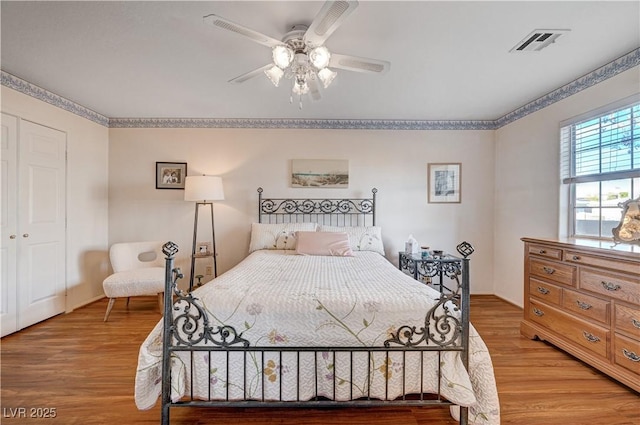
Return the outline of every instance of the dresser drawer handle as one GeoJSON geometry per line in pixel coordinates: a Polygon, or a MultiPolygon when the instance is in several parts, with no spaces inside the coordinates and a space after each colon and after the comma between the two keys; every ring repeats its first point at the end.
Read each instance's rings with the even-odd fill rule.
{"type": "Polygon", "coordinates": [[[539,254],[546,254],[546,250],[542,249],[540,249],[539,252],[539,254]]]}
{"type": "Polygon", "coordinates": [[[632,321],[631,322],[633,326],[639,329],[640,329],[640,321],[634,318],[630,320],[632,321]]]}
{"type": "Polygon", "coordinates": [[[544,266],[543,267],[543,271],[548,274],[550,275],[554,273],[555,271],[556,270],[550,267],[544,266]]]}
{"type": "Polygon", "coordinates": [[[538,292],[544,295],[546,295],[550,293],[550,290],[547,289],[543,287],[538,286],[537,289],[538,292]]]}
{"type": "Polygon", "coordinates": [[[544,316],[544,312],[534,307],[533,309],[533,313],[537,316],[541,317],[544,316]]]}
{"type": "Polygon", "coordinates": [[[573,261],[578,261],[582,258],[580,256],[574,255],[572,258],[573,261]]]}
{"type": "Polygon", "coordinates": [[[611,282],[601,281],[601,283],[604,288],[605,289],[609,291],[616,291],[622,288],[621,287],[621,286],[617,284],[615,284],[611,282]]]}
{"type": "Polygon", "coordinates": [[[583,334],[584,338],[590,342],[595,343],[596,343],[602,340],[598,337],[586,331],[583,331],[583,334]]]}
{"type": "Polygon", "coordinates": [[[640,356],[639,356],[635,353],[631,351],[629,351],[624,348],[622,350],[624,356],[628,359],[634,362],[640,362],[640,356]]]}
{"type": "Polygon", "coordinates": [[[592,305],[589,304],[578,300],[576,302],[579,308],[583,310],[588,310],[592,308],[592,305]]]}

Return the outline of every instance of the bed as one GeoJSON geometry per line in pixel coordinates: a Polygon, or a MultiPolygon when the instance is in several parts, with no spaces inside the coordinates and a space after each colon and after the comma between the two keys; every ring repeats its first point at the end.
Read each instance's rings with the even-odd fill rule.
{"type": "Polygon", "coordinates": [[[258,189],[258,222],[252,224],[250,254],[239,265],[191,293],[177,288],[182,275],[173,263],[179,248],[170,241],[162,248],[166,258],[166,284],[164,316],[140,347],[134,397],[139,409],[150,409],[160,398],[162,405],[162,424],[169,425],[171,408],[192,406],[279,407],[283,406],[310,407],[333,406],[431,405],[450,406],[452,416],[462,424],[500,424],[498,399],[490,356],[486,346],[469,321],[469,258],[447,255],[422,264],[421,273],[443,276],[453,283],[436,290],[403,273],[385,258],[380,227],[376,225],[376,188],[367,198],[335,199],[292,199],[264,198],[262,189],[258,189]]]}

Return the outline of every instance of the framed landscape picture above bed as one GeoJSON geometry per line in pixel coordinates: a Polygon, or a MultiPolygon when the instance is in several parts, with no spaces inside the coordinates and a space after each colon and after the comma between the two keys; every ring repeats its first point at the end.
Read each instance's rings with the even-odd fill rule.
{"type": "Polygon", "coordinates": [[[293,159],[291,165],[291,186],[300,188],[305,187],[332,188],[348,188],[349,180],[349,160],[319,159],[320,160],[307,159],[293,159]]]}
{"type": "Polygon", "coordinates": [[[428,163],[428,203],[461,203],[461,163],[428,163]]]}

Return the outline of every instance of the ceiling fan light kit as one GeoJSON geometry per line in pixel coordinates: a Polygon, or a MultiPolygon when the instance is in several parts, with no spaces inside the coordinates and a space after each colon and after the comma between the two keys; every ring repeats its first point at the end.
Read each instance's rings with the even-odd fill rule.
{"type": "Polygon", "coordinates": [[[380,74],[389,70],[390,62],[338,54],[334,55],[323,45],[327,38],[340,26],[342,22],[358,5],[358,1],[339,1],[329,0],[324,5],[309,27],[302,25],[296,25],[280,41],[215,15],[204,16],[205,23],[239,34],[249,39],[272,49],[272,63],[268,64],[230,80],[230,82],[241,83],[263,72],[277,88],[283,76],[292,81],[290,101],[292,104],[294,95],[299,96],[299,106],[302,110],[302,96],[308,94],[314,101],[321,98],[318,81],[322,83],[323,88],[327,89],[338,73],[329,67],[345,70],[380,74]]]}
{"type": "MultiPolygon", "coordinates": [[[[299,38],[290,38],[288,33],[285,38],[287,44],[273,46],[272,52],[273,66],[263,71],[273,84],[278,87],[282,76],[293,81],[290,102],[292,103],[294,94],[300,97],[298,106],[302,109],[302,95],[309,93],[309,82],[319,78],[325,89],[330,85],[337,73],[328,68],[331,56],[329,50],[324,46],[319,46],[311,49],[299,38]]],[[[291,32],[301,33],[298,28],[291,32]]]]}

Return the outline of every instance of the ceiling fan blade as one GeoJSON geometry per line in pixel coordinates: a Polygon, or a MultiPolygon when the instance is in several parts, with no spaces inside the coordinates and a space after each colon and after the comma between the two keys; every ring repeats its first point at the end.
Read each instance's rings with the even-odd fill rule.
{"type": "Polygon", "coordinates": [[[381,60],[332,53],[329,65],[329,67],[358,72],[373,73],[377,73],[381,74],[387,72],[390,68],[390,62],[381,60]]]}
{"type": "Polygon", "coordinates": [[[244,36],[253,41],[271,48],[277,45],[282,45],[283,42],[243,26],[221,17],[214,14],[204,16],[204,22],[207,24],[240,34],[240,35],[244,36]]]}
{"type": "Polygon", "coordinates": [[[317,79],[308,79],[307,83],[309,87],[309,94],[310,98],[314,101],[318,101],[321,100],[321,94],[319,85],[317,79]]]}
{"type": "Polygon", "coordinates": [[[322,8],[316,16],[304,35],[303,39],[308,46],[315,47],[323,45],[325,41],[342,23],[346,18],[358,5],[358,1],[330,0],[324,4],[322,8]]]}
{"type": "Polygon", "coordinates": [[[232,79],[227,82],[234,83],[241,83],[256,76],[264,73],[264,71],[272,67],[274,65],[272,64],[268,64],[259,68],[246,73],[232,79]]]}

